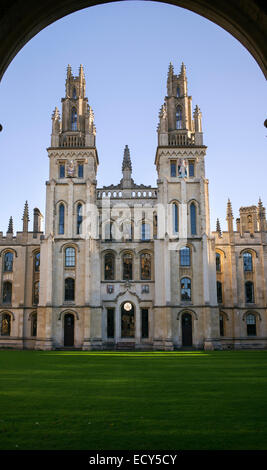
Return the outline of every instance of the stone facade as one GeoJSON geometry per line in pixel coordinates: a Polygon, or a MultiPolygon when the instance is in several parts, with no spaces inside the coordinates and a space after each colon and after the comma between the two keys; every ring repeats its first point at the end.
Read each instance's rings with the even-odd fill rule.
{"type": "Polygon", "coordinates": [[[96,147],[96,132],[93,112],[85,95],[85,79],[82,65],[76,78],[67,66],[66,93],[62,101],[62,113],[56,108],[52,116],[51,145],[48,149],[50,168],[46,189],[45,232],[41,231],[41,212],[34,208],[33,232],[29,231],[29,210],[26,202],[23,215],[23,231],[13,235],[13,222],[11,217],[6,235],[0,234],[1,287],[0,309],[1,323],[0,347],[35,349],[75,348],[84,350],[97,349],[116,349],[171,350],[186,347],[211,349],[234,348],[265,348],[267,344],[267,301],[266,297],[267,263],[267,230],[265,210],[260,200],[257,206],[241,207],[234,232],[231,202],[227,204],[228,231],[222,233],[218,221],[215,233],[210,231],[208,181],[205,176],[205,156],[207,148],[203,143],[202,116],[198,106],[192,111],[192,98],[188,95],[186,71],[183,63],[178,76],[170,63],[167,82],[167,95],[159,114],[158,139],[155,161],[158,177],[155,187],[136,184],[132,178],[132,165],[129,148],[125,147],[122,165],[122,178],[119,184],[98,188],[96,179],[99,160],[96,147]]]}

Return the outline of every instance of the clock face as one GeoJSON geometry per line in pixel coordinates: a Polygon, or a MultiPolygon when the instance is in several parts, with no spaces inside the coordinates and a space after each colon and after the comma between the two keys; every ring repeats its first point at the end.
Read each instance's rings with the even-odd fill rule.
{"type": "Polygon", "coordinates": [[[126,302],[124,305],[124,309],[127,311],[130,311],[132,308],[132,304],[130,302],[126,302]]]}

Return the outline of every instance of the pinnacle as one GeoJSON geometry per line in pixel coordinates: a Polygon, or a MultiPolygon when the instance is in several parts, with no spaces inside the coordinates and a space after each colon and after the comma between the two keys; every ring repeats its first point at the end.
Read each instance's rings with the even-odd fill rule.
{"type": "Polygon", "coordinates": [[[12,233],[13,235],[13,220],[12,215],[9,220],[9,223],[7,233],[12,233]]]}
{"type": "Polygon", "coordinates": [[[124,151],[124,155],[122,165],[122,171],[126,169],[128,169],[132,170],[132,166],[130,156],[130,152],[128,146],[129,145],[126,145],[124,151]]]}
{"type": "Polygon", "coordinates": [[[219,218],[217,218],[216,225],[216,231],[219,235],[220,237],[222,233],[221,230],[219,218]]]}
{"type": "Polygon", "coordinates": [[[232,207],[230,199],[228,197],[227,208],[227,217],[233,217],[232,207]]]}

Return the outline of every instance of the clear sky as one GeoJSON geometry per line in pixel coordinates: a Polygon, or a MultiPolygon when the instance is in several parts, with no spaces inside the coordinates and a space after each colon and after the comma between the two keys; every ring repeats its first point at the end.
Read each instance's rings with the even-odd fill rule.
{"type": "Polygon", "coordinates": [[[128,144],[131,153],[134,182],[155,185],[157,177],[154,165],[157,137],[158,114],[166,93],[166,82],[169,62],[173,62],[175,73],[179,72],[182,60],[187,67],[188,89],[193,101],[193,108],[198,103],[203,115],[204,144],[208,146],[206,161],[206,175],[209,179],[211,227],[214,231],[216,218],[220,218],[222,228],[226,229],[225,215],[227,199],[231,199],[235,218],[240,206],[256,204],[260,195],[264,205],[267,205],[266,129],[263,125],[266,115],[266,82],[261,70],[247,50],[226,31],[209,21],[187,10],[162,3],[133,1],[107,4],[88,8],[70,15],[49,26],[32,39],[18,54],[8,68],[0,85],[1,121],[3,128],[0,138],[1,173],[0,198],[1,202],[0,231],[6,232],[10,215],[14,217],[14,230],[21,230],[23,206],[27,198],[29,205],[32,231],[32,210],[38,206],[44,215],[45,208],[45,182],[48,177],[48,161],[46,149],[50,144],[51,116],[55,106],[61,107],[61,99],[64,95],[67,63],[71,64],[74,74],[78,74],[80,62],[84,65],[89,103],[94,110],[97,135],[97,146],[100,163],[97,176],[98,186],[118,183],[121,177],[121,167],[124,145],[128,144]]]}

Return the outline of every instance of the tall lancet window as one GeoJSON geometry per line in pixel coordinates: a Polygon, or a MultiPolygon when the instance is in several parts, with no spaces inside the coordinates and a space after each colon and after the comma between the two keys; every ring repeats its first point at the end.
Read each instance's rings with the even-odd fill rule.
{"type": "Polygon", "coordinates": [[[59,234],[64,234],[64,225],[65,213],[65,209],[64,204],[60,204],[59,209],[59,234]]]}
{"type": "Polygon", "coordinates": [[[76,88],[74,86],[73,89],[72,98],[75,99],[77,98],[76,88]]]}
{"type": "Polygon", "coordinates": [[[177,106],[176,111],[176,129],[182,129],[182,110],[181,106],[177,106]]]}
{"type": "Polygon", "coordinates": [[[191,203],[190,208],[190,215],[191,233],[192,235],[196,235],[197,232],[196,227],[196,205],[193,203],[191,203]]]}
{"type": "Polygon", "coordinates": [[[76,131],[77,129],[77,112],[75,108],[72,109],[71,118],[71,130],[76,131]]]}
{"type": "Polygon", "coordinates": [[[177,95],[175,96],[180,97],[180,88],[181,87],[177,86],[177,90],[175,91],[177,91],[177,95]]]}
{"type": "Polygon", "coordinates": [[[173,203],[172,206],[172,210],[173,226],[173,233],[176,234],[178,233],[178,205],[177,203],[173,203]]]}
{"type": "Polygon", "coordinates": [[[77,207],[77,234],[81,234],[82,232],[82,204],[78,204],[77,207]]]}

